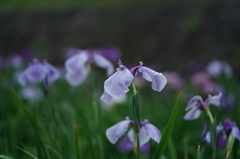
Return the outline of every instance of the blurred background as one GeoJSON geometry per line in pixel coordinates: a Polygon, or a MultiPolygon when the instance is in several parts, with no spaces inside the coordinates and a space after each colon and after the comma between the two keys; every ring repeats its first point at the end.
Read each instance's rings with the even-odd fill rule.
{"type": "Polygon", "coordinates": [[[62,53],[67,47],[74,47],[85,49],[96,48],[110,46],[117,46],[122,53],[122,60],[126,63],[137,63],[141,60],[149,64],[155,64],[163,70],[184,72],[187,68],[190,61],[192,60],[201,62],[205,64],[214,59],[225,59],[234,69],[240,73],[239,69],[240,49],[240,2],[235,0],[233,1],[176,1],[172,0],[156,1],[124,1],[116,0],[112,1],[106,0],[99,1],[91,0],[81,0],[83,1],[71,0],[68,1],[62,0],[55,1],[39,0],[32,1],[28,0],[1,0],[0,5],[0,55],[6,56],[15,52],[27,51],[31,51],[35,57],[46,59],[53,63],[63,64],[64,60],[62,53]]]}

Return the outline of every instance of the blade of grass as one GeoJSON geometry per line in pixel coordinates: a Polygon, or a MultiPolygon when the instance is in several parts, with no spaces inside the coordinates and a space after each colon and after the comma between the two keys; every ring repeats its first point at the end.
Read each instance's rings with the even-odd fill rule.
{"type": "Polygon", "coordinates": [[[29,152],[19,147],[15,147],[18,149],[22,151],[30,156],[35,159],[39,159],[38,158],[29,152]]]}
{"type": "Polygon", "coordinates": [[[171,132],[175,122],[176,117],[178,112],[180,101],[182,96],[182,92],[181,91],[178,97],[177,101],[174,107],[170,117],[168,121],[167,125],[163,133],[160,143],[159,143],[157,148],[156,150],[153,158],[155,159],[159,159],[164,151],[168,142],[168,140],[170,136],[171,132]]]}
{"type": "Polygon", "coordinates": [[[4,155],[0,155],[0,158],[3,159],[14,159],[12,158],[4,155]]]}
{"type": "Polygon", "coordinates": [[[228,140],[226,150],[226,159],[228,159],[229,158],[232,151],[234,144],[235,138],[231,133],[228,138],[228,140]]]}
{"type": "Polygon", "coordinates": [[[48,158],[48,156],[45,148],[41,139],[38,129],[36,125],[36,121],[33,119],[32,118],[25,105],[19,97],[15,90],[12,87],[13,93],[18,102],[20,106],[23,110],[25,114],[33,128],[38,141],[40,142],[40,146],[39,147],[37,143],[37,147],[38,157],[41,158],[45,158],[42,155],[41,151],[41,147],[43,150],[46,158],[48,158]]]}

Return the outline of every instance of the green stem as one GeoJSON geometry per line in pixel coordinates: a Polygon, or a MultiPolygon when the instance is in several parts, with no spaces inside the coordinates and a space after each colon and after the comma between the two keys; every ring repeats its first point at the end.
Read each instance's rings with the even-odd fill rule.
{"type": "Polygon", "coordinates": [[[135,131],[134,136],[134,150],[136,157],[136,159],[140,159],[140,140],[139,136],[140,126],[140,106],[139,95],[134,84],[135,83],[132,83],[133,91],[133,111],[135,131]]]}
{"type": "Polygon", "coordinates": [[[214,124],[214,120],[212,115],[209,109],[200,101],[198,101],[201,105],[208,115],[211,123],[213,125],[214,124]]]}

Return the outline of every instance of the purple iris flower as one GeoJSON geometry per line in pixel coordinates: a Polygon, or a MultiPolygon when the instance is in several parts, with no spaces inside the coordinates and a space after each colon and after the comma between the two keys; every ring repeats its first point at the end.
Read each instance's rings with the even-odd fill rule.
{"type": "MultiPolygon", "coordinates": [[[[219,124],[216,129],[217,133],[216,147],[219,148],[223,146],[227,143],[228,136],[231,134],[238,140],[240,141],[240,131],[238,127],[237,127],[235,122],[233,122],[229,119],[226,119],[224,125],[221,124],[223,123],[219,123],[219,124]]],[[[210,133],[209,131],[206,136],[206,140],[209,144],[211,142],[210,133]]]]}
{"type": "Polygon", "coordinates": [[[96,53],[92,54],[87,50],[78,50],[76,54],[72,56],[65,62],[66,74],[65,76],[67,81],[73,86],[77,86],[83,82],[86,78],[88,74],[88,69],[87,71],[86,63],[91,61],[95,63],[98,66],[102,68],[106,69],[107,75],[109,76],[113,73],[114,69],[113,65],[105,58],[101,55],[96,53]]]}
{"type": "Polygon", "coordinates": [[[122,64],[122,63],[119,59],[119,68],[117,68],[115,73],[107,79],[104,83],[104,93],[101,97],[101,101],[102,100],[107,103],[111,102],[112,99],[121,97],[130,90],[127,88],[130,86],[134,78],[138,72],[140,72],[145,80],[152,82],[152,89],[159,92],[163,89],[167,82],[167,80],[164,75],[161,74],[163,73],[159,73],[147,67],[144,67],[142,62],[140,62],[140,65],[132,68],[130,70],[122,64]]]}
{"type": "MultiPolygon", "coordinates": [[[[117,146],[118,150],[121,152],[125,152],[130,151],[134,149],[133,142],[131,141],[130,140],[128,137],[123,137],[119,142],[117,146]]],[[[147,143],[145,144],[140,147],[140,151],[143,153],[148,153],[150,150],[150,145],[151,144],[147,143]]]]}
{"type": "MultiPolygon", "coordinates": [[[[127,116],[126,119],[114,125],[106,130],[106,135],[109,141],[113,144],[115,144],[118,140],[120,138],[125,134],[128,129],[129,125],[131,125],[131,129],[128,132],[128,137],[131,142],[134,142],[134,121],[129,119],[127,116]]],[[[150,139],[152,139],[158,143],[159,143],[161,138],[161,134],[159,130],[153,125],[148,122],[148,120],[143,120],[145,121],[140,122],[140,126],[141,126],[139,134],[140,138],[140,146],[142,146],[146,144],[150,139]]]]}
{"type": "Polygon", "coordinates": [[[204,102],[201,96],[197,96],[199,95],[193,97],[189,102],[185,110],[186,111],[188,111],[186,115],[184,117],[185,120],[192,120],[197,119],[200,115],[202,111],[205,111],[204,106],[207,109],[209,109],[209,104],[216,105],[214,106],[219,106],[221,102],[221,100],[222,94],[220,93],[217,95],[213,96],[209,95],[209,96],[204,102]]]}
{"type": "Polygon", "coordinates": [[[37,59],[33,59],[33,62],[29,64],[29,66],[19,75],[18,80],[21,85],[25,85],[29,82],[38,83],[42,81],[44,81],[47,85],[50,83],[52,83],[59,78],[60,74],[57,68],[56,68],[46,61],[46,60],[42,63],[37,59]]]}

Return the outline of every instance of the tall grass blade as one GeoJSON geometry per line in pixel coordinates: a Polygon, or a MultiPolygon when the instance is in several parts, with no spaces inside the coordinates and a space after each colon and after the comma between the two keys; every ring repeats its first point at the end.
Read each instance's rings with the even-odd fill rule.
{"type": "Polygon", "coordinates": [[[174,107],[169,120],[168,121],[167,125],[163,133],[160,143],[159,143],[157,148],[156,150],[153,158],[155,159],[159,159],[163,153],[165,149],[173,127],[175,122],[176,117],[178,112],[180,101],[182,96],[182,92],[181,91],[178,97],[177,101],[174,107]]]}

